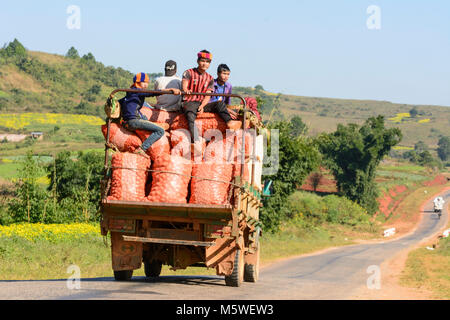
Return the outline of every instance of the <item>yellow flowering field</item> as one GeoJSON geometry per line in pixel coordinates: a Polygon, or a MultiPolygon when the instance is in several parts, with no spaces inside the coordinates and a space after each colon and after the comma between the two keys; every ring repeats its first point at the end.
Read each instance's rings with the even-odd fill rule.
{"type": "Polygon", "coordinates": [[[411,117],[410,113],[397,113],[395,117],[387,119],[395,123],[399,123],[401,122],[403,118],[409,118],[411,117]]]}
{"type": "Polygon", "coordinates": [[[56,124],[54,125],[63,124],[76,124],[101,125],[105,122],[100,118],[95,116],[83,115],[70,114],[50,113],[21,113],[19,114],[0,114],[0,126],[15,129],[21,129],[32,124],[56,124]]]}
{"type": "Polygon", "coordinates": [[[393,149],[396,150],[414,150],[414,149],[413,147],[399,146],[394,146],[393,149]]]}
{"type": "Polygon", "coordinates": [[[421,119],[423,120],[419,120],[418,123],[428,123],[432,120],[430,119],[421,119]]]}
{"type": "Polygon", "coordinates": [[[96,225],[84,223],[60,224],[45,224],[37,223],[33,224],[27,223],[22,223],[18,224],[14,224],[7,226],[0,226],[0,238],[10,238],[19,237],[30,241],[45,240],[55,242],[68,239],[78,239],[82,237],[93,235],[94,236],[100,236],[99,225],[96,225]]]}

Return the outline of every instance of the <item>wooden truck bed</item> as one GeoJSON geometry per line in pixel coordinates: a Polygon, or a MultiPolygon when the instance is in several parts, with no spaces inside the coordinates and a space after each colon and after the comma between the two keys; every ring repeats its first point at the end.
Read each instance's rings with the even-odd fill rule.
{"type": "Polygon", "coordinates": [[[102,205],[105,213],[112,215],[136,216],[155,217],[166,217],[183,218],[200,219],[223,220],[232,220],[232,205],[212,205],[190,204],[176,204],[162,203],[140,202],[109,200],[103,200],[102,205]]]}

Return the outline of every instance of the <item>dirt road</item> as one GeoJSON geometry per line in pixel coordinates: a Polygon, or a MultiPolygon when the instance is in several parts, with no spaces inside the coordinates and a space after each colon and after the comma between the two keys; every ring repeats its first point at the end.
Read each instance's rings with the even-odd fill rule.
{"type": "MultiPolygon", "coordinates": [[[[399,239],[381,243],[361,244],[333,249],[320,254],[290,259],[262,268],[259,282],[255,284],[245,283],[239,288],[225,287],[223,278],[212,276],[166,276],[154,281],[141,277],[135,277],[129,282],[116,282],[112,278],[81,279],[80,289],[68,289],[66,279],[37,281],[0,281],[0,299],[165,299],[181,299],[185,300],[206,299],[232,300],[261,299],[273,300],[280,299],[348,299],[353,297],[364,288],[383,296],[382,274],[378,277],[379,267],[383,262],[433,234],[445,226],[448,214],[446,209],[440,221],[433,211],[431,202],[426,204],[421,223],[414,233],[399,239]]],[[[442,194],[448,204],[450,200],[450,191],[442,194]]]]}

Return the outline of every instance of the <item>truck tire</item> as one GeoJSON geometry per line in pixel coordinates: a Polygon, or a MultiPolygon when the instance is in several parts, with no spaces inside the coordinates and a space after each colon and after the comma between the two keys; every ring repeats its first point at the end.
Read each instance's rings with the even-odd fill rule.
{"type": "Polygon", "coordinates": [[[150,262],[144,262],[144,268],[146,277],[159,277],[161,272],[162,266],[162,262],[155,260],[154,260],[150,262]]]}
{"type": "Polygon", "coordinates": [[[258,242],[257,251],[253,254],[256,255],[256,263],[254,264],[245,264],[244,271],[244,281],[249,282],[257,282],[259,277],[259,273],[260,255],[260,247],[258,242]]]}
{"type": "Polygon", "coordinates": [[[114,271],[114,277],[116,281],[130,281],[132,277],[133,273],[133,270],[123,270],[119,271],[114,271]]]}
{"type": "Polygon", "coordinates": [[[225,280],[226,286],[235,287],[239,287],[242,283],[244,279],[244,253],[241,249],[237,249],[235,255],[234,265],[232,273],[230,276],[225,276],[225,280]]]}

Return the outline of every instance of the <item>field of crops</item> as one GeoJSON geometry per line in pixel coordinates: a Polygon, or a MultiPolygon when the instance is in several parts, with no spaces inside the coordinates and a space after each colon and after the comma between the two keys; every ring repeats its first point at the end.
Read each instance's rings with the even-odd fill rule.
{"type": "Polygon", "coordinates": [[[56,113],[22,113],[18,114],[0,114],[0,126],[11,129],[19,130],[25,128],[35,130],[41,125],[86,125],[101,125],[105,122],[101,118],[93,116],[85,115],[66,114],[56,113]]]}
{"type": "Polygon", "coordinates": [[[4,159],[19,155],[24,155],[29,151],[33,151],[34,154],[45,155],[52,155],[64,150],[75,151],[89,149],[98,149],[102,147],[104,140],[100,127],[105,122],[101,118],[94,116],[71,114],[41,113],[25,113],[21,114],[0,114],[0,130],[10,132],[24,132],[28,134],[34,131],[38,131],[43,133],[43,140],[33,140],[31,137],[19,142],[8,142],[2,141],[0,152],[0,158],[4,159]]]}
{"type": "Polygon", "coordinates": [[[42,223],[32,224],[25,223],[21,224],[14,224],[7,226],[0,225],[0,238],[4,237],[7,238],[20,238],[35,242],[38,240],[44,240],[54,242],[63,241],[67,239],[78,239],[88,235],[99,236],[99,226],[97,225],[83,223],[67,224],[40,224],[42,223]]]}

